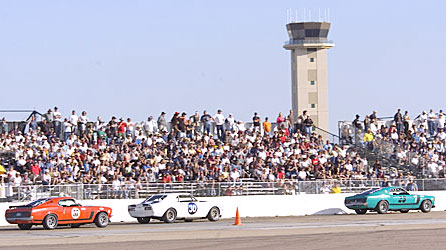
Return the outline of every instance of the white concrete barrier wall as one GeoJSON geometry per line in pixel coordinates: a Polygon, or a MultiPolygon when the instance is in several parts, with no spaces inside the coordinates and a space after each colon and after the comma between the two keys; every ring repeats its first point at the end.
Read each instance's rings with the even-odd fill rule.
{"type": "MultiPolygon", "coordinates": [[[[353,194],[302,194],[298,195],[268,195],[211,197],[199,198],[211,202],[215,202],[222,210],[222,218],[234,218],[237,206],[241,217],[264,217],[287,216],[322,215],[333,214],[354,213],[354,211],[346,208],[344,205],[344,198],[353,194]]],[[[139,203],[144,199],[108,199],[106,200],[92,200],[78,201],[83,205],[95,205],[112,207],[113,211],[112,222],[132,222],[137,220],[130,217],[127,211],[127,205],[139,203]]],[[[446,211],[446,191],[431,191],[429,192],[417,192],[420,194],[434,195],[436,198],[434,211],[446,211]]],[[[9,206],[23,204],[25,203],[0,203],[0,226],[8,225],[4,217],[5,211],[9,206]]]]}

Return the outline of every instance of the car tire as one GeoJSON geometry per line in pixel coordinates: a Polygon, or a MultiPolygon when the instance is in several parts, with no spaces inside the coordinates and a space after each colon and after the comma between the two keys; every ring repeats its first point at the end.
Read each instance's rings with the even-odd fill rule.
{"type": "Polygon", "coordinates": [[[176,210],[173,208],[169,208],[164,214],[162,218],[162,220],[166,223],[173,223],[175,221],[177,214],[176,210]]]}
{"type": "Polygon", "coordinates": [[[32,228],[32,224],[18,224],[18,227],[22,230],[30,230],[32,228]]]}
{"type": "Polygon", "coordinates": [[[379,202],[378,203],[376,209],[376,211],[380,214],[386,214],[388,211],[389,207],[389,203],[387,201],[383,200],[379,202]]]}
{"type": "Polygon", "coordinates": [[[402,213],[407,213],[410,211],[407,209],[403,209],[399,211],[402,213]]]}
{"type": "Polygon", "coordinates": [[[42,224],[44,228],[48,230],[52,230],[56,228],[58,224],[58,219],[56,215],[54,214],[48,214],[43,220],[42,224]]]}
{"type": "Polygon", "coordinates": [[[73,228],[78,228],[82,225],[78,223],[76,224],[71,224],[70,227],[73,228]]]}
{"type": "Polygon", "coordinates": [[[211,221],[218,221],[220,217],[220,211],[218,207],[212,207],[209,212],[207,216],[208,220],[211,221]]]}
{"type": "Polygon", "coordinates": [[[138,217],[137,220],[140,224],[148,224],[150,222],[151,218],[149,217],[138,217]]]}
{"type": "Polygon", "coordinates": [[[424,200],[421,204],[420,208],[423,213],[429,213],[431,210],[432,206],[432,202],[429,200],[424,200]]]}
{"type": "Polygon", "coordinates": [[[355,209],[355,212],[358,214],[366,214],[367,213],[367,209],[355,209]]]}
{"type": "Polygon", "coordinates": [[[95,219],[94,222],[97,227],[102,228],[106,227],[108,225],[109,221],[107,213],[103,212],[101,212],[97,214],[95,219]]]}

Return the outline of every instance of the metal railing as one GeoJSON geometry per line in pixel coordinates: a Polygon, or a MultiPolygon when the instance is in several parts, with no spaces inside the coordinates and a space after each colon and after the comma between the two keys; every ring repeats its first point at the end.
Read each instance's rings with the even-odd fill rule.
{"type": "Polygon", "coordinates": [[[285,41],[285,45],[293,45],[310,44],[333,44],[333,40],[323,39],[319,39],[321,40],[291,40],[285,41]]]}
{"type": "MultiPolygon", "coordinates": [[[[15,187],[7,185],[0,185],[0,201],[4,202],[9,201],[29,201],[44,197],[61,196],[70,196],[80,200],[103,199],[124,199],[145,198],[155,194],[164,193],[171,193],[182,192],[191,193],[198,197],[226,196],[243,195],[284,195],[307,194],[315,194],[330,193],[335,185],[339,187],[343,193],[355,193],[364,191],[372,187],[391,186],[401,186],[406,187],[409,182],[407,179],[399,179],[391,180],[385,183],[383,179],[373,179],[371,180],[324,180],[308,181],[282,180],[278,182],[243,182],[176,183],[156,183],[126,184],[119,186],[115,186],[111,184],[75,184],[50,186],[44,185],[35,185],[19,186],[15,187]]],[[[417,179],[413,181],[417,186],[418,191],[446,190],[446,178],[441,179],[417,179]]]]}

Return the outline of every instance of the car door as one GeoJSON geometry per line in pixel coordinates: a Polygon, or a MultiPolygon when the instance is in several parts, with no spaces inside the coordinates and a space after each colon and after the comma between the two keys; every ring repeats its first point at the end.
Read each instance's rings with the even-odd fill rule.
{"type": "Polygon", "coordinates": [[[177,217],[188,218],[197,217],[197,213],[199,208],[197,203],[193,196],[189,195],[179,195],[178,198],[178,206],[177,217]]]}
{"type": "Polygon", "coordinates": [[[59,201],[59,205],[63,208],[63,220],[59,219],[59,221],[68,223],[71,222],[80,221],[84,221],[86,220],[88,215],[89,215],[85,208],[83,210],[80,205],[76,203],[74,199],[64,199],[59,201]]]}
{"type": "Polygon", "coordinates": [[[402,208],[406,209],[410,209],[418,207],[417,206],[417,197],[419,197],[415,194],[409,194],[406,190],[402,188],[400,191],[400,198],[402,199],[403,203],[402,208]]]}
{"type": "Polygon", "coordinates": [[[389,203],[390,207],[388,208],[393,209],[399,209],[404,208],[404,207],[406,200],[407,197],[401,194],[401,189],[399,188],[392,188],[390,191],[389,203]]]}

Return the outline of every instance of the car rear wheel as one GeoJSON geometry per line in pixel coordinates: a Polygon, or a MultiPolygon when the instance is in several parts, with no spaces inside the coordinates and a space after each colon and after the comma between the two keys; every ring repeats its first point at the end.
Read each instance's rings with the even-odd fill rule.
{"type": "Polygon", "coordinates": [[[48,214],[44,219],[42,223],[44,228],[50,230],[54,229],[56,228],[58,224],[58,220],[57,216],[53,214],[48,214]]]}
{"type": "Polygon", "coordinates": [[[94,221],[95,225],[100,228],[106,227],[108,225],[109,221],[107,213],[103,212],[100,212],[96,217],[94,221]]]}
{"type": "Polygon", "coordinates": [[[151,218],[149,217],[138,217],[137,220],[140,224],[147,224],[149,223],[151,218]]]}
{"type": "Polygon", "coordinates": [[[424,200],[421,204],[420,208],[423,213],[427,213],[431,211],[432,206],[432,202],[429,200],[424,200]]]}
{"type": "Polygon", "coordinates": [[[407,209],[403,209],[399,211],[402,213],[407,213],[410,211],[407,209]]]}
{"type": "Polygon", "coordinates": [[[380,214],[386,214],[388,211],[389,206],[388,202],[383,200],[379,202],[376,208],[376,211],[380,214]]]}
{"type": "Polygon", "coordinates": [[[207,216],[207,218],[211,221],[218,221],[220,217],[220,211],[218,207],[212,207],[209,212],[207,216]]]}
{"type": "Polygon", "coordinates": [[[30,230],[32,228],[32,224],[18,224],[18,227],[22,230],[30,230]]]}
{"type": "Polygon", "coordinates": [[[166,223],[173,223],[175,221],[176,217],[177,214],[175,209],[173,208],[169,208],[165,213],[162,218],[162,220],[166,223]]]}
{"type": "Polygon", "coordinates": [[[366,214],[367,213],[367,209],[357,209],[354,211],[358,214],[366,214]]]}

